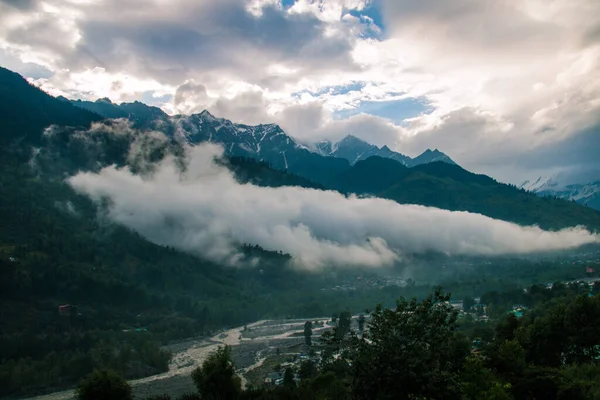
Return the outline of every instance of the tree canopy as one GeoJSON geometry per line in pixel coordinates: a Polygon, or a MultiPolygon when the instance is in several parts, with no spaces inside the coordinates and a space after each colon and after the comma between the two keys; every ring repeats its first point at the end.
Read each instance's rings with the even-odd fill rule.
{"type": "Polygon", "coordinates": [[[235,368],[231,359],[231,350],[228,346],[220,347],[205,360],[202,365],[192,372],[192,378],[203,400],[234,400],[239,398],[241,394],[241,379],[236,375],[235,368]]]}
{"type": "Polygon", "coordinates": [[[76,391],[76,395],[79,400],[104,400],[108,399],[115,400],[131,400],[133,399],[131,386],[122,376],[113,371],[107,370],[97,370],[81,381],[78,386],[76,391]]]}

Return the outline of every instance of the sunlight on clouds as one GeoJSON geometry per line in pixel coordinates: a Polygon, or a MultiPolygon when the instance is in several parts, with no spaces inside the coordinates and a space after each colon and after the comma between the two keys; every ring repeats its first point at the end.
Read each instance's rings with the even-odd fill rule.
{"type": "Polygon", "coordinates": [[[88,100],[94,100],[98,98],[107,97],[115,102],[132,101],[136,99],[141,93],[149,91],[154,91],[157,97],[166,94],[171,94],[175,89],[167,85],[163,85],[156,81],[152,80],[142,80],[130,75],[122,73],[113,74],[108,72],[103,68],[97,67],[91,70],[86,70],[82,72],[59,71],[52,77],[48,79],[40,79],[34,82],[50,93],[56,95],[61,95],[88,100]],[[76,88],[76,90],[62,90],[61,87],[65,87],[76,88]]]}
{"type": "Polygon", "coordinates": [[[271,64],[267,69],[267,73],[271,75],[280,76],[292,75],[298,72],[298,68],[291,68],[281,64],[271,64]]]}
{"type": "Polygon", "coordinates": [[[281,0],[250,0],[246,6],[246,11],[256,17],[261,17],[263,13],[263,8],[268,6],[273,7],[281,7],[281,0]]]}

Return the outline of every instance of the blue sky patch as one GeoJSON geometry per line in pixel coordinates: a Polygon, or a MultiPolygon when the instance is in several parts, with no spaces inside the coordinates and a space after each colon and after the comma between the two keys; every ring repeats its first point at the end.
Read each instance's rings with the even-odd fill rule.
{"type": "Polygon", "coordinates": [[[332,95],[342,95],[348,93],[352,91],[359,91],[367,85],[363,82],[357,81],[347,85],[326,86],[322,88],[317,91],[312,91],[306,90],[298,92],[292,93],[292,98],[300,98],[302,94],[307,93],[314,97],[318,97],[328,93],[332,95]]]}
{"type": "Polygon", "coordinates": [[[381,7],[380,0],[373,0],[369,6],[362,10],[348,10],[349,14],[355,17],[363,19],[363,17],[369,17],[373,22],[380,30],[382,32],[379,32],[373,29],[367,29],[363,36],[369,38],[373,38],[381,40],[385,34],[385,27],[382,14],[381,13],[381,7]]]}
{"type": "Polygon", "coordinates": [[[423,98],[406,98],[408,99],[385,101],[364,101],[360,103],[359,107],[349,110],[342,110],[334,113],[335,119],[344,119],[362,113],[373,115],[388,119],[397,124],[401,124],[406,118],[412,118],[424,114],[428,114],[432,112],[434,108],[423,98]]]}
{"type": "Polygon", "coordinates": [[[281,2],[282,6],[286,9],[293,6],[295,4],[296,0],[281,0],[281,2]]]}
{"type": "Polygon", "coordinates": [[[158,97],[154,97],[155,91],[146,91],[142,93],[140,101],[148,105],[159,107],[163,106],[165,102],[166,103],[171,101],[174,95],[169,94],[165,94],[158,97]]]}

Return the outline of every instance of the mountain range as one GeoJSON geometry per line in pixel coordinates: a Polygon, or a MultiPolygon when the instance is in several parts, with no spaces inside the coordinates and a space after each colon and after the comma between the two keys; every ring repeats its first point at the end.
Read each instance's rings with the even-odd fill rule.
{"type": "MultiPolygon", "coordinates": [[[[335,173],[359,161],[375,156],[393,159],[409,167],[436,161],[440,161],[455,164],[448,156],[438,150],[428,150],[413,159],[400,153],[393,151],[386,146],[380,148],[350,134],[338,142],[323,141],[305,146],[287,134],[277,124],[262,124],[254,126],[234,123],[224,118],[216,117],[206,110],[196,114],[169,116],[161,110],[139,102],[115,104],[105,98],[94,102],[78,100],[71,101],[73,105],[101,115],[106,118],[128,118],[138,127],[158,129],[166,133],[182,136],[190,143],[212,142],[222,144],[227,155],[248,157],[267,162],[275,168],[301,174],[310,172],[306,170],[306,163],[317,163],[327,170],[335,173]],[[342,160],[331,160],[335,158],[342,160]]],[[[308,176],[317,181],[327,181],[328,177],[324,179],[322,170],[318,175],[308,176]]]]}

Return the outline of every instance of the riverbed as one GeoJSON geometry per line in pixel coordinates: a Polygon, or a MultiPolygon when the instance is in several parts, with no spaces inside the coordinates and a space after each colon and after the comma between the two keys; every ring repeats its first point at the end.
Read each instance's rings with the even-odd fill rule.
{"type": "MultiPolygon", "coordinates": [[[[263,320],[221,332],[209,338],[192,338],[166,347],[173,355],[167,372],[140,379],[130,381],[136,399],[143,399],[150,396],[160,394],[168,394],[175,398],[182,394],[196,391],[190,376],[191,372],[203,363],[206,358],[220,346],[226,345],[231,346],[233,359],[244,384],[246,382],[244,374],[260,366],[264,360],[267,354],[292,346],[301,345],[304,341],[304,337],[299,333],[303,333],[304,319],[285,320],[263,320]]],[[[73,400],[75,396],[73,389],[30,398],[30,400],[73,400]]],[[[317,337],[326,329],[331,328],[327,323],[329,318],[317,318],[310,321],[318,322],[318,326],[313,327],[313,337],[317,337]]]]}

